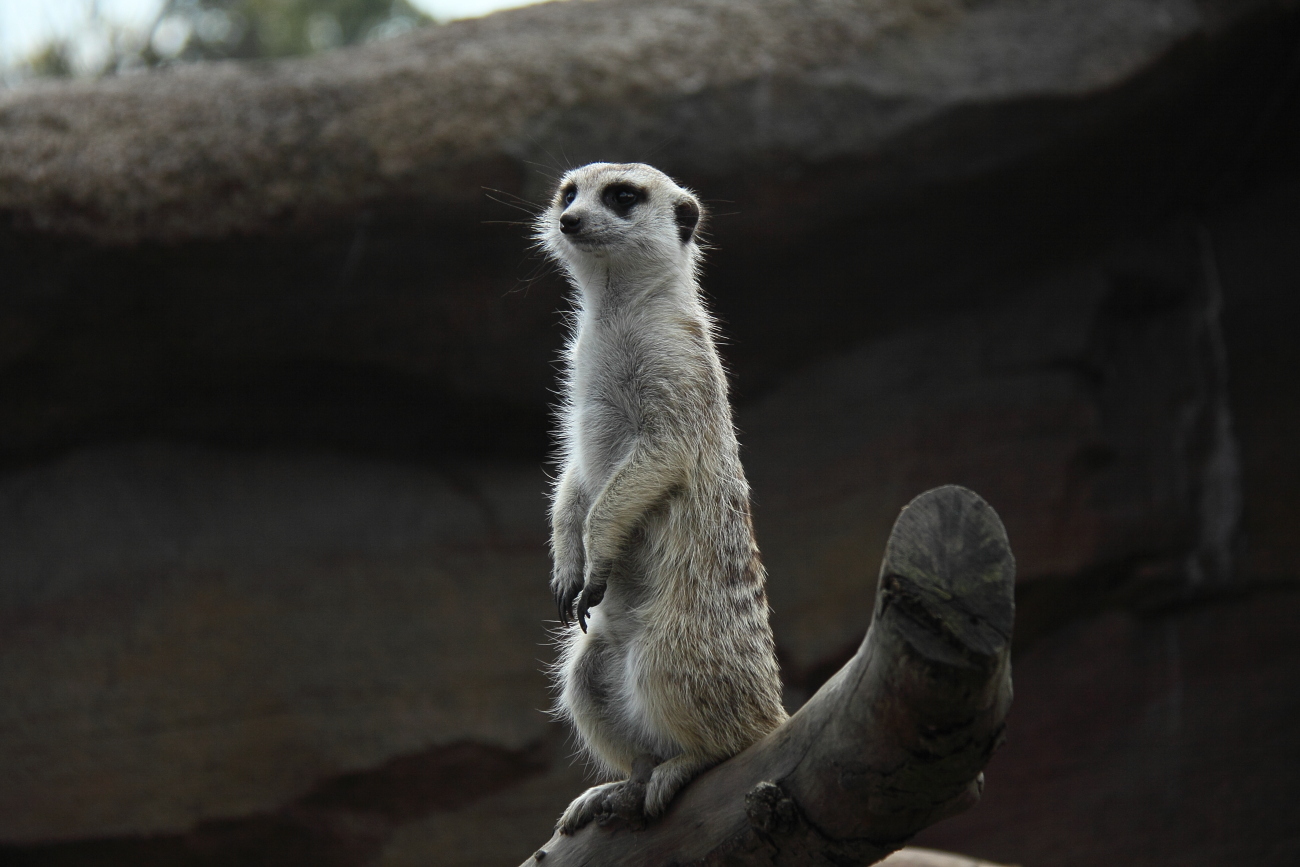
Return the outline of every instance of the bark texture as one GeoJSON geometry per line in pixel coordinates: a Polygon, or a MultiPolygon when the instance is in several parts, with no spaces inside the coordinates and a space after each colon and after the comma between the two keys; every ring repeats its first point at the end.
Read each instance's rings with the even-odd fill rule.
{"type": "Polygon", "coordinates": [[[976,804],[983,788],[982,770],[1000,743],[1012,695],[1010,663],[1015,565],[1000,519],[984,501],[964,487],[948,486],[919,495],[899,515],[885,552],[872,625],[857,654],[782,727],[751,748],[700,777],[683,791],[665,816],[642,830],[623,816],[611,815],[568,837],[557,834],[526,863],[552,865],[761,865],[870,864],[886,857],[923,828],[976,804]]]}

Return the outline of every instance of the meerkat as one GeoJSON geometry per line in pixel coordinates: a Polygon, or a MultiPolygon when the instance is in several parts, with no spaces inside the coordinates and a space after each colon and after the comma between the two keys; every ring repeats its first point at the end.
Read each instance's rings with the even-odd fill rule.
{"type": "Polygon", "coordinates": [[[715,327],[699,291],[701,203],[691,192],[648,165],[595,163],[566,173],[537,225],[538,244],[561,266],[576,293],[559,427],[560,459],[551,512],[553,568],[551,584],[562,622],[555,672],[559,714],[571,721],[586,754],[609,777],[629,778],[591,788],[571,803],[557,827],[569,835],[631,794],[646,818],[658,817],[687,781],[766,735],[786,719],[762,567],[752,527],[749,488],[740,461],[724,370],[715,345],[715,327]]]}

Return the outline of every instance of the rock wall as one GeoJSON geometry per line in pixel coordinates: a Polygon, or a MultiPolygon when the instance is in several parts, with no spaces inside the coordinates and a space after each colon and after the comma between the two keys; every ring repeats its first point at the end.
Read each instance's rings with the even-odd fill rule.
{"type": "Polygon", "coordinates": [[[1161,1],[598,2],[522,9],[313,59],[260,66],[218,65],[0,93],[0,733],[0,857],[14,864],[501,864],[524,859],[584,780],[547,708],[545,464],[564,287],[529,251],[526,221],[558,169],[590,159],[650,159],[699,191],[712,208],[706,286],[721,318],[790,705],[800,704],[853,650],[868,619],[880,553],[896,511],[923,488],[954,481],[977,489],[1003,516],[1018,558],[1017,707],[980,807],[927,832],[925,843],[1020,864],[1290,863],[1300,848],[1285,796],[1296,780],[1291,696],[1300,643],[1285,627],[1299,599],[1300,352],[1291,336],[1300,266],[1300,12],[1292,2],[1161,1]]]}

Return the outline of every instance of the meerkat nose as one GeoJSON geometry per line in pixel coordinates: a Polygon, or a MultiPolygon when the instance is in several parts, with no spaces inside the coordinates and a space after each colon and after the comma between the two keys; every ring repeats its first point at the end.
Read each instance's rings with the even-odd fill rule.
{"type": "Polygon", "coordinates": [[[562,215],[559,220],[561,228],[561,232],[565,234],[574,234],[580,231],[581,225],[581,217],[567,213],[562,215]]]}

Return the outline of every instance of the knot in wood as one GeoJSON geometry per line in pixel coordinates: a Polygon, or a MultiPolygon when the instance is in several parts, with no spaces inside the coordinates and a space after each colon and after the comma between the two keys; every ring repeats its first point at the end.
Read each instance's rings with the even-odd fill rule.
{"type": "Polygon", "coordinates": [[[799,815],[795,802],[775,782],[765,781],[757,784],[745,796],[746,813],[751,824],[755,829],[765,833],[789,833],[797,827],[799,815]]]}

